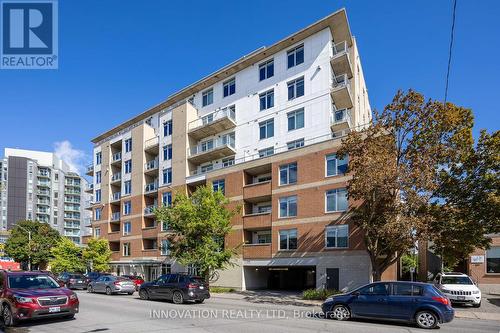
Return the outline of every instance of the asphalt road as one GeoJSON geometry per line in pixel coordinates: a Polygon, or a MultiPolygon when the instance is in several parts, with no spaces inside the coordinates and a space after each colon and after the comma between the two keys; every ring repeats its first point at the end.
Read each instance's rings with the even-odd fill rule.
{"type": "MultiPolygon", "coordinates": [[[[107,296],[102,294],[89,294],[84,291],[79,291],[80,305],[80,313],[72,320],[47,320],[25,323],[15,328],[6,330],[6,332],[24,333],[31,332],[135,332],[236,332],[240,333],[251,332],[340,332],[344,333],[359,332],[381,333],[412,332],[426,332],[411,325],[375,322],[371,321],[355,321],[341,322],[321,318],[319,308],[290,305],[278,305],[270,303],[254,303],[243,300],[216,298],[206,300],[204,304],[190,304],[178,305],[161,301],[141,301],[136,294],[132,296],[124,295],[107,296]]],[[[455,319],[453,322],[441,325],[438,331],[442,333],[451,332],[477,333],[482,332],[500,332],[500,321],[491,321],[472,319],[455,319]]]]}

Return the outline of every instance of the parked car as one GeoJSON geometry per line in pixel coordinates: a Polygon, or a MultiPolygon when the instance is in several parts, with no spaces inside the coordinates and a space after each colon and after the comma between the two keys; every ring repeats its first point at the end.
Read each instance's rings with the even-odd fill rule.
{"type": "Polygon", "coordinates": [[[423,283],[402,282],[376,282],[359,288],[347,293],[329,297],[322,305],[323,312],[327,318],[334,318],[338,320],[347,320],[351,318],[365,318],[391,320],[415,323],[421,328],[430,329],[435,327],[440,323],[444,323],[452,321],[454,317],[454,311],[448,298],[432,285],[423,283]]]}
{"type": "Polygon", "coordinates": [[[122,277],[127,278],[133,281],[136,286],[136,290],[138,291],[140,286],[145,282],[143,278],[139,276],[131,275],[122,275],[122,277]]]}
{"type": "Polygon", "coordinates": [[[481,306],[481,291],[479,289],[468,275],[462,273],[452,272],[447,273],[438,273],[433,281],[434,285],[444,294],[449,298],[452,303],[463,304],[470,304],[477,309],[481,306]]]}
{"type": "Polygon", "coordinates": [[[185,274],[177,273],[163,275],[151,282],[146,282],[141,285],[139,289],[139,295],[142,300],[155,299],[160,299],[171,300],[176,304],[180,304],[189,301],[193,301],[197,303],[202,303],[206,299],[210,298],[208,284],[200,277],[185,274]]]}
{"type": "Polygon", "coordinates": [[[106,275],[111,275],[107,273],[97,272],[89,272],[85,274],[87,286],[90,282],[97,280],[100,277],[106,275]]]}
{"type": "Polygon", "coordinates": [[[132,295],[135,291],[135,285],[132,280],[121,277],[114,276],[110,275],[103,275],[96,280],[91,282],[88,286],[87,290],[91,293],[99,293],[103,292],[109,295],[120,293],[126,293],[132,295]]]}
{"type": "Polygon", "coordinates": [[[1,315],[6,326],[12,326],[21,320],[51,317],[60,317],[73,318],[75,314],[79,312],[79,301],[77,295],[72,291],[64,287],[60,287],[58,283],[51,277],[47,274],[38,272],[20,271],[12,272],[4,271],[0,271],[0,293],[1,315]]]}
{"type": "Polygon", "coordinates": [[[70,289],[86,289],[87,287],[87,278],[82,274],[77,273],[73,273],[63,272],[65,273],[61,273],[58,277],[58,280],[62,281],[67,288],[70,289]]]}

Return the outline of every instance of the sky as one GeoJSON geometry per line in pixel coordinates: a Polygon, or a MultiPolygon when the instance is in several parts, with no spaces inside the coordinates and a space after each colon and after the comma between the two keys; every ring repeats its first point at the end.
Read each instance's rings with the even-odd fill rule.
{"type": "MultiPolygon", "coordinates": [[[[397,90],[413,88],[429,98],[442,100],[444,95],[451,24],[452,0],[408,1],[371,0],[245,1],[191,1],[59,0],[59,68],[55,70],[0,70],[0,149],[11,147],[55,152],[74,167],[81,170],[91,160],[92,138],[159,103],[173,93],[261,46],[270,45],[341,8],[346,8],[351,30],[357,40],[372,107],[380,110],[389,103],[397,90]]],[[[500,92],[500,0],[458,0],[454,43],[448,100],[456,104],[473,109],[475,117],[475,136],[484,128],[491,132],[499,129],[500,117],[497,99],[500,92]]]]}

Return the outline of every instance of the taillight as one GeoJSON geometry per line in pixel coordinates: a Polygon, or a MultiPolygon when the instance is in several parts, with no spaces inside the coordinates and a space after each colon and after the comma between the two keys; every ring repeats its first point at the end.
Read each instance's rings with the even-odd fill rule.
{"type": "Polygon", "coordinates": [[[450,303],[448,299],[449,298],[437,296],[435,296],[431,298],[436,301],[445,305],[449,305],[450,303]]]}
{"type": "Polygon", "coordinates": [[[187,286],[187,288],[197,288],[197,285],[195,284],[189,283],[187,286]]]}

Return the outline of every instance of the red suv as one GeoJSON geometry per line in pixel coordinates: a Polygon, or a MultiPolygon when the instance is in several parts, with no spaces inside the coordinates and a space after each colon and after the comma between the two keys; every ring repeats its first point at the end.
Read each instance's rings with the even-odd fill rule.
{"type": "Polygon", "coordinates": [[[58,317],[73,318],[75,314],[79,312],[79,301],[77,295],[69,289],[62,287],[51,277],[47,274],[38,272],[20,271],[12,272],[4,271],[0,271],[0,295],[1,315],[6,326],[13,326],[20,320],[35,318],[58,317]]]}

